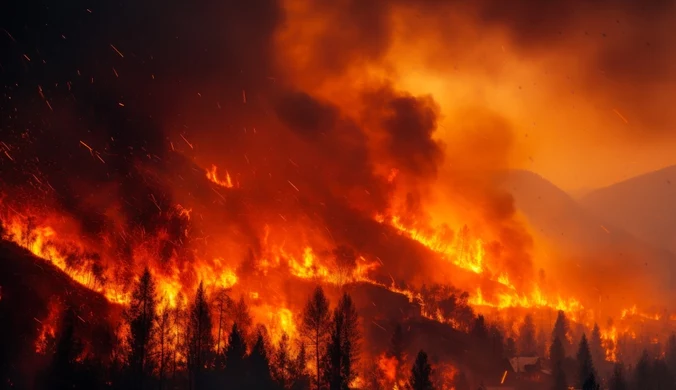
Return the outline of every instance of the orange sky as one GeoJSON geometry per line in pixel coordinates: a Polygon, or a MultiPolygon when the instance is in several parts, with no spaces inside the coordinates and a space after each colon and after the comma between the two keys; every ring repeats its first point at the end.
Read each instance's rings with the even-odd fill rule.
{"type": "Polygon", "coordinates": [[[436,138],[447,144],[465,130],[459,113],[476,107],[504,118],[511,131],[510,162],[494,168],[524,168],[537,172],[565,190],[573,193],[605,186],[639,174],[676,164],[676,134],[673,130],[676,118],[670,110],[669,99],[676,90],[673,59],[668,49],[673,31],[673,12],[666,12],[663,4],[652,2],[641,9],[628,4],[622,8],[611,2],[602,7],[558,3],[550,9],[530,6],[527,0],[515,5],[520,11],[489,2],[477,2],[472,5],[422,3],[414,5],[393,3],[385,10],[365,7],[357,20],[341,6],[315,5],[287,0],[287,24],[279,31],[277,41],[279,61],[291,83],[344,108],[352,105],[356,95],[350,93],[383,80],[414,95],[432,95],[441,108],[441,118],[436,138]],[[337,23],[345,27],[337,30],[337,23]]]}

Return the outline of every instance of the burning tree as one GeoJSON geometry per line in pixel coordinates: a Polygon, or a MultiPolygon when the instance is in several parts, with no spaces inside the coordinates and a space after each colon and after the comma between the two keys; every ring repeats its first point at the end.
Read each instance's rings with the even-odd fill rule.
{"type": "Polygon", "coordinates": [[[417,355],[414,365],[411,370],[411,375],[409,381],[409,385],[412,390],[434,390],[431,378],[432,372],[431,364],[429,364],[427,354],[421,349],[417,355]]]}
{"type": "Polygon", "coordinates": [[[360,338],[358,326],[358,318],[350,296],[346,292],[341,299],[338,305],[334,310],[330,333],[330,340],[326,349],[326,355],[324,359],[324,371],[325,381],[328,383],[331,390],[339,390],[348,388],[349,384],[356,378],[356,365],[358,361],[358,354],[360,338]]]}
{"type": "Polygon", "coordinates": [[[148,380],[152,375],[157,363],[153,351],[157,329],[157,323],[155,283],[147,267],[143,273],[133,293],[130,305],[125,314],[129,329],[128,343],[129,347],[128,363],[129,367],[129,379],[131,384],[141,389],[146,388],[148,380]]]}
{"type": "Polygon", "coordinates": [[[211,366],[213,354],[212,351],[213,343],[211,314],[204,288],[203,283],[200,283],[193,303],[189,313],[188,332],[188,355],[187,357],[190,380],[198,389],[203,388],[205,379],[204,372],[211,366]]]}
{"type": "Polygon", "coordinates": [[[234,323],[229,336],[227,347],[225,351],[225,370],[224,370],[226,382],[236,387],[243,385],[245,369],[245,361],[247,349],[246,341],[237,323],[234,323]]]}
{"type": "Polygon", "coordinates": [[[321,359],[324,353],[326,341],[329,335],[330,324],[329,303],[321,287],[317,286],[306,305],[303,315],[302,332],[303,335],[311,346],[315,362],[316,378],[315,384],[317,388],[320,388],[323,382],[321,378],[321,359]]]}

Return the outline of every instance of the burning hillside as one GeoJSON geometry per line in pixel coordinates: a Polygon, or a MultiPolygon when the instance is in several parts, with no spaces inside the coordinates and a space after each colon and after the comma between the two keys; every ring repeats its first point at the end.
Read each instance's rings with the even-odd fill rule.
{"type": "MultiPolygon", "coordinates": [[[[484,382],[506,382],[502,358],[538,354],[557,370],[555,340],[561,344],[563,360],[587,333],[598,374],[607,375],[611,362],[635,363],[644,347],[659,355],[673,328],[673,283],[656,282],[672,271],[668,266],[641,267],[654,259],[652,248],[606,240],[581,254],[560,248],[569,242],[536,230],[537,220],[518,207],[506,183],[511,169],[527,167],[535,150],[548,148],[547,136],[530,124],[536,120],[556,134],[561,125],[550,101],[566,105],[579,99],[560,96],[559,88],[570,87],[605,110],[610,95],[624,100],[622,110],[612,107],[613,119],[630,117],[645,126],[659,127],[673,120],[658,111],[666,86],[645,102],[633,103],[638,87],[627,71],[671,68],[670,57],[638,60],[628,54],[636,41],[651,37],[656,47],[668,46],[660,31],[667,17],[646,27],[645,16],[628,4],[608,13],[558,1],[548,5],[522,0],[513,9],[496,3],[338,1],[334,3],[263,0],[192,6],[148,2],[90,6],[78,0],[72,9],[34,4],[45,13],[34,14],[20,6],[3,32],[10,49],[1,64],[5,86],[0,154],[0,224],[7,265],[29,260],[51,270],[46,277],[64,274],[82,298],[75,299],[57,288],[25,303],[36,323],[10,358],[23,361],[2,373],[4,383],[24,388],[64,380],[63,372],[77,369],[82,378],[110,387],[138,384],[181,387],[241,386],[401,388],[409,381],[424,380],[429,352],[435,387],[460,390],[484,382]],[[611,37],[608,44],[560,33],[607,24],[607,18],[625,17],[630,40],[611,37]],[[615,82],[590,88],[591,70],[601,64],[615,82]],[[107,348],[93,348],[92,323],[111,340],[107,348]],[[569,53],[596,53],[582,65],[570,63],[569,53]],[[541,71],[552,64],[569,76],[543,76],[541,71]],[[612,256],[631,247],[620,265],[612,256]],[[614,59],[634,58],[622,68],[614,59]]],[[[0,294],[0,309],[22,307],[17,285],[8,278],[9,298],[0,294]]],[[[604,113],[584,110],[577,125],[602,127],[609,122],[604,113]]],[[[655,0],[642,13],[660,15],[672,7],[655,0]]],[[[551,172],[566,161],[557,155],[538,169],[551,172]]],[[[634,139],[633,130],[624,130],[621,137],[634,139]]]]}

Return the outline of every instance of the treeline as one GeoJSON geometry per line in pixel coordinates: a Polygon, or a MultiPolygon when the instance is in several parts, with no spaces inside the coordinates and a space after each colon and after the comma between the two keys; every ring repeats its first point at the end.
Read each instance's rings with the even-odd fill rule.
{"type": "Polygon", "coordinates": [[[632,366],[626,366],[621,362],[614,363],[610,372],[605,375],[597,370],[608,363],[602,346],[599,328],[595,324],[589,339],[584,332],[575,349],[569,337],[570,331],[570,325],[563,311],[559,311],[552,333],[552,341],[549,348],[549,359],[551,367],[552,390],[566,390],[571,387],[584,390],[597,390],[601,389],[618,390],[651,390],[676,389],[676,335],[672,335],[669,339],[665,353],[652,356],[645,349],[636,364],[632,366]]]}
{"type": "MultiPolygon", "coordinates": [[[[294,390],[311,389],[342,390],[352,388],[357,379],[361,342],[359,318],[351,297],[346,292],[332,310],[322,288],[318,286],[310,296],[300,319],[299,339],[292,341],[285,333],[274,346],[263,325],[253,326],[245,301],[233,302],[223,293],[209,303],[203,284],[199,285],[192,302],[184,309],[160,305],[151,273],[146,269],[135,286],[130,304],[125,311],[109,356],[99,356],[88,351],[88,345],[77,337],[77,327],[82,325],[74,309],[68,308],[63,315],[59,332],[50,351],[52,361],[36,380],[36,389],[196,389],[290,389],[294,390]]],[[[431,374],[432,370],[425,353],[421,350],[406,382],[409,389],[432,390],[431,374]]],[[[401,328],[397,327],[394,338],[401,337],[401,328]]]]}

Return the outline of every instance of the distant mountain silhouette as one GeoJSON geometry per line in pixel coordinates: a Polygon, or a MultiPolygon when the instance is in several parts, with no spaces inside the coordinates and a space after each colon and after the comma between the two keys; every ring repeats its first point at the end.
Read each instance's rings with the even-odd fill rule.
{"type": "Polygon", "coordinates": [[[580,275],[581,283],[596,283],[600,294],[614,294],[617,290],[626,293],[626,299],[631,300],[633,295],[646,295],[644,289],[649,288],[651,294],[676,293],[676,276],[674,272],[676,261],[676,255],[634,235],[622,225],[598,217],[565,192],[541,176],[529,171],[514,170],[506,173],[502,187],[514,197],[516,207],[527,219],[535,236],[536,245],[545,245],[550,257],[556,257],[558,261],[553,261],[552,273],[561,272],[572,272],[580,275]],[[603,278],[593,278],[589,273],[602,274],[603,278]]]}
{"type": "Polygon", "coordinates": [[[676,166],[671,166],[663,169],[638,176],[592,192],[581,199],[581,203],[591,212],[610,223],[623,229],[644,241],[656,246],[665,248],[676,254],[676,166]]]}

